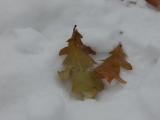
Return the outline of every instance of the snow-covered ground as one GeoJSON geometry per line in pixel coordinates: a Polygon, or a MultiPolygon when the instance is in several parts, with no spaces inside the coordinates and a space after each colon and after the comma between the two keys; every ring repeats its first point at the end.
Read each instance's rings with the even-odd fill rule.
{"type": "Polygon", "coordinates": [[[0,0],[0,84],[0,120],[160,120],[160,63],[160,13],[146,4],[144,0],[71,0],[0,0]],[[97,51],[101,58],[106,56],[108,51],[118,44],[121,40],[128,55],[128,61],[132,63],[134,68],[133,71],[122,71],[122,77],[129,82],[125,86],[113,85],[110,87],[106,87],[105,90],[98,95],[96,100],[87,100],[81,101],[74,98],[70,95],[70,90],[63,85],[58,79],[56,71],[60,69],[63,58],[58,56],[58,50],[66,45],[66,40],[70,37],[74,24],[78,25],[79,31],[83,34],[85,43],[91,46],[97,51]],[[132,4],[128,1],[136,1],[136,4],[132,4]],[[119,34],[122,30],[123,34],[119,34]]]}

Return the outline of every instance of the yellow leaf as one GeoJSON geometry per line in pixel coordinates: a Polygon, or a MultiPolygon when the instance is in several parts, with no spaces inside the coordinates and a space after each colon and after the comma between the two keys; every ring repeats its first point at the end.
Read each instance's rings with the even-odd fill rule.
{"type": "Polygon", "coordinates": [[[74,26],[72,37],[67,41],[69,42],[68,46],[64,48],[61,50],[60,51],[59,55],[66,55],[66,57],[63,63],[65,69],[58,73],[61,80],[71,80],[72,84],[72,92],[75,93],[73,94],[82,98],[94,98],[100,90],[101,91],[104,87],[103,82],[96,77],[92,69],[95,62],[91,57],[89,54],[95,54],[95,52],[89,47],[83,44],[81,40],[82,36],[76,29],[74,26]]]}

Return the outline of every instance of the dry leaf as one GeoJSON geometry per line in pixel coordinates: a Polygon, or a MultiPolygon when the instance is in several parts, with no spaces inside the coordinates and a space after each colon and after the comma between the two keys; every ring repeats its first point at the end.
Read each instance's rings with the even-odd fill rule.
{"type": "Polygon", "coordinates": [[[155,7],[159,9],[160,7],[160,0],[146,0],[146,2],[155,7]]]}
{"type": "Polygon", "coordinates": [[[76,95],[81,97],[82,98],[91,98],[95,97],[98,92],[103,89],[104,86],[101,80],[98,79],[94,74],[92,70],[92,68],[95,63],[95,61],[88,55],[91,54],[95,54],[95,52],[89,47],[83,44],[81,40],[82,36],[77,30],[74,26],[72,37],[68,40],[68,47],[66,47],[61,50],[60,51],[59,55],[67,55],[63,63],[64,67],[64,70],[60,72],[58,72],[59,76],[62,80],[71,80],[72,82],[72,92],[76,95]]]}
{"type": "Polygon", "coordinates": [[[114,79],[120,82],[121,83],[126,83],[126,81],[121,78],[120,75],[120,67],[122,67],[128,70],[132,70],[132,68],[131,64],[126,61],[126,57],[127,57],[123,50],[122,45],[120,42],[119,45],[110,52],[111,56],[104,60],[104,61],[101,65],[96,68],[95,67],[95,72],[97,76],[101,79],[105,79],[110,83],[111,83],[113,79],[114,79]]]}

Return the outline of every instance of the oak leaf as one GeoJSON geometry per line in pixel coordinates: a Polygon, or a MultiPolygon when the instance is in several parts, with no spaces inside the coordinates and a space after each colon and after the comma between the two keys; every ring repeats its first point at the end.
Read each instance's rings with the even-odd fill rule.
{"type": "Polygon", "coordinates": [[[97,76],[101,79],[106,79],[110,84],[114,78],[116,80],[119,82],[124,84],[125,83],[127,82],[121,78],[120,75],[120,68],[122,67],[128,70],[132,70],[132,65],[126,61],[126,58],[127,56],[123,50],[122,45],[120,42],[119,45],[110,52],[111,55],[109,57],[104,60],[102,64],[95,68],[95,72],[97,76]]]}
{"type": "Polygon", "coordinates": [[[95,53],[90,47],[83,44],[81,40],[82,36],[77,30],[75,25],[72,36],[68,41],[68,46],[60,50],[59,56],[60,55],[66,55],[65,59],[63,63],[65,69],[59,72],[58,73],[61,80],[70,80],[72,83],[72,91],[75,95],[80,97],[83,98],[94,98],[98,92],[102,90],[104,86],[102,81],[97,78],[94,73],[92,69],[95,62],[91,57],[89,54],[95,54],[95,53]]]}

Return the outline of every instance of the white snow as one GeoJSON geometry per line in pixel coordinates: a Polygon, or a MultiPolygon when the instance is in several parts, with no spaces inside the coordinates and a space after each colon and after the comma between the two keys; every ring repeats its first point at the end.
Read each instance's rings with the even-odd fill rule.
{"type": "Polygon", "coordinates": [[[5,0],[0,0],[0,78],[0,120],[160,120],[160,73],[159,75],[160,65],[160,12],[147,5],[144,0],[76,0],[5,0]],[[121,76],[129,82],[125,86],[114,85],[105,88],[103,92],[99,93],[96,100],[87,99],[83,101],[78,100],[71,96],[69,86],[68,88],[59,81],[57,75],[57,70],[61,70],[63,58],[58,56],[58,51],[66,45],[66,41],[71,35],[72,29],[75,24],[77,24],[80,31],[84,37],[83,41],[88,45],[92,46],[98,53],[96,58],[99,59],[106,57],[108,51],[118,44],[121,40],[128,55],[128,61],[133,64],[133,71],[122,71],[121,76]],[[130,1],[136,1],[138,4],[130,4],[130,1]],[[122,30],[123,34],[119,34],[122,30]]]}

